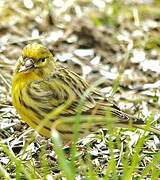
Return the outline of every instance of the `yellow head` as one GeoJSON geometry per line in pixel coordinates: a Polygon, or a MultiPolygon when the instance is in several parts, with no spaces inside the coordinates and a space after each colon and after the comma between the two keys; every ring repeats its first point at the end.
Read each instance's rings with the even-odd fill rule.
{"type": "Polygon", "coordinates": [[[35,72],[36,74],[45,75],[49,74],[52,70],[53,71],[56,65],[55,61],[52,54],[49,50],[49,49],[40,44],[36,43],[32,43],[25,46],[22,52],[22,54],[19,59],[17,64],[16,67],[15,73],[20,73],[18,72],[24,73],[35,72]]]}

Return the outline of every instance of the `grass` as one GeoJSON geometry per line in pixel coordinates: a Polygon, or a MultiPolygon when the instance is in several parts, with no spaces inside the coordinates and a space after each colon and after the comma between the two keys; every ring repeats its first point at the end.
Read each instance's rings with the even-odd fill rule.
{"type": "MultiPolygon", "coordinates": [[[[2,2],[1,26],[2,30],[0,33],[1,36],[0,63],[1,70],[0,75],[0,118],[1,124],[0,139],[0,179],[60,179],[64,177],[67,179],[116,179],[122,179],[126,180],[131,179],[158,179],[160,176],[160,166],[159,137],[146,131],[153,120],[158,127],[159,120],[155,121],[156,110],[159,110],[159,89],[154,87],[147,90],[143,89],[143,85],[152,83],[159,80],[159,74],[154,72],[154,70],[144,71],[138,60],[135,64],[131,60],[132,54],[134,50],[144,50],[147,59],[152,59],[159,60],[159,35],[158,30],[159,26],[155,27],[151,27],[153,22],[158,24],[159,10],[158,2],[149,4],[141,4],[121,1],[115,1],[106,4],[104,8],[96,8],[96,5],[91,1],[84,2],[75,1],[75,4],[68,4],[66,13],[63,8],[52,8],[52,1],[49,1],[49,7],[45,1],[40,4],[38,0],[33,0],[34,8],[28,10],[23,3],[17,2],[14,3],[14,11],[12,11],[12,2],[5,0],[4,7],[2,2]],[[20,51],[25,44],[34,40],[39,41],[54,49],[56,53],[70,52],[83,47],[94,49],[95,57],[100,57],[100,64],[96,68],[93,64],[89,67],[93,68],[94,73],[86,74],[92,85],[90,87],[81,99],[80,104],[78,108],[79,112],[76,116],[66,120],[67,128],[73,128],[73,140],[70,149],[64,147],[60,137],[53,128],[51,139],[46,139],[38,135],[32,130],[28,130],[25,124],[20,124],[16,113],[14,109],[11,105],[10,91],[11,87],[10,83],[12,75],[13,65],[21,52],[20,51]],[[128,109],[138,114],[145,109],[155,114],[146,119],[147,125],[144,131],[130,128],[126,129],[118,129],[112,127],[113,118],[110,113],[106,108],[106,117],[103,121],[107,119],[110,123],[107,130],[100,131],[93,136],[82,139],[79,136],[80,122],[85,123],[81,114],[81,108],[87,95],[96,86],[102,88],[112,86],[110,100],[115,95],[122,102],[124,97],[127,99],[124,103],[132,102],[133,109],[128,109]],[[106,77],[101,79],[96,77],[102,77],[100,66],[108,67],[107,72],[114,72],[116,67],[117,78],[113,81],[105,83],[106,77]],[[62,36],[55,44],[52,32],[56,34],[57,30],[64,33],[64,37],[62,36]],[[126,70],[130,70],[131,79],[128,78],[125,83],[126,70]],[[130,97],[127,93],[128,91],[136,93],[136,99],[130,97]],[[141,94],[147,91],[154,92],[154,96],[141,94]],[[87,15],[92,20],[91,24],[85,21],[87,15]],[[138,36],[134,36],[135,32],[142,33],[145,37],[138,36]],[[118,35],[123,36],[124,40],[117,40],[118,35]],[[38,32],[41,35],[33,37],[34,32],[38,32]],[[71,127],[70,123],[74,121],[77,123],[71,127]],[[152,20],[152,23],[146,24],[147,20],[152,20]],[[99,81],[92,80],[92,75],[99,81]],[[137,87],[141,87],[139,91],[135,91],[137,87]],[[135,15],[133,11],[133,6],[137,14],[135,15]],[[81,16],[83,21],[78,21],[81,16]],[[3,11],[7,14],[3,17],[3,11]],[[58,14],[64,15],[58,18],[58,14]]],[[[62,106],[48,115],[43,122],[46,123],[50,117],[56,116],[68,106],[70,102],[66,106],[62,106]]],[[[73,52],[75,62],[73,64],[78,60],[82,63],[81,68],[90,65],[88,61],[93,58],[83,58],[76,59],[73,52]]],[[[89,124],[103,120],[85,117],[89,124]]],[[[42,128],[43,124],[41,124],[38,129],[42,128]]]]}
{"type": "MultiPolygon", "coordinates": [[[[54,146],[50,151],[55,152],[56,158],[55,164],[58,168],[59,173],[53,173],[52,169],[50,166],[48,158],[47,144],[42,146],[38,149],[38,153],[36,152],[39,157],[33,159],[33,149],[27,152],[27,148],[36,141],[36,136],[32,135],[25,143],[22,149],[20,154],[18,156],[1,140],[1,149],[5,156],[10,159],[10,163],[6,165],[1,165],[1,177],[4,179],[10,179],[13,175],[17,179],[35,179],[40,178],[47,179],[51,176],[48,175],[53,175],[54,179],[58,179],[64,177],[70,180],[74,179],[79,176],[88,179],[95,179],[99,178],[106,179],[113,179],[118,180],[120,177],[125,180],[137,178],[140,179],[148,177],[154,179],[158,178],[160,174],[159,170],[160,154],[159,152],[153,154],[150,158],[151,158],[150,162],[147,162],[145,166],[142,166],[143,156],[144,156],[143,151],[145,144],[148,139],[148,134],[146,137],[146,130],[150,127],[150,123],[147,124],[146,128],[139,136],[137,141],[135,141],[132,147],[129,147],[127,143],[131,142],[132,136],[125,136],[122,131],[117,131],[112,127],[112,123],[114,120],[109,110],[106,109],[106,117],[103,117],[107,124],[106,119],[110,120],[110,126],[107,125],[108,129],[107,136],[101,137],[99,140],[104,143],[108,152],[107,159],[105,154],[98,148],[99,153],[102,152],[102,159],[106,159],[105,163],[99,163],[98,165],[94,162],[98,162],[99,155],[93,160],[92,154],[93,146],[92,141],[83,146],[82,150],[76,149],[79,147],[76,143],[79,138],[79,134],[80,124],[84,122],[83,118],[85,117],[81,115],[81,110],[85,99],[92,89],[104,81],[104,79],[101,79],[96,82],[89,88],[81,99],[80,104],[78,108],[79,112],[76,116],[65,120],[66,124],[70,125],[70,123],[76,122],[72,127],[74,132],[73,136],[73,140],[68,154],[64,150],[63,143],[57,131],[53,128],[52,135],[52,139],[50,143],[54,146]],[[30,156],[29,161],[22,157],[25,156],[30,156]],[[37,161],[39,161],[39,167],[35,167],[37,161]],[[120,140],[123,135],[125,140],[120,140]],[[7,172],[9,169],[10,173],[7,172]],[[129,139],[125,138],[129,137],[129,139]]],[[[56,116],[63,110],[68,107],[70,101],[58,108],[46,117],[42,124],[38,127],[38,131],[41,127],[42,129],[43,124],[47,122],[50,117],[56,116]]],[[[113,86],[113,95],[119,87],[119,85],[121,74],[119,74],[113,86]]],[[[99,121],[99,119],[95,119],[94,118],[86,120],[90,123],[90,126],[99,121]]],[[[122,67],[120,72],[122,73],[125,68],[126,62],[129,56],[129,53],[127,53],[125,64],[120,67],[122,67]]],[[[97,141],[96,137],[94,140],[97,141]]],[[[152,120],[151,118],[148,122],[152,120]]]]}
{"type": "MultiPolygon", "coordinates": [[[[141,163],[145,154],[143,154],[144,145],[148,139],[145,130],[138,139],[138,140],[134,145],[132,152],[128,146],[129,139],[125,139],[125,141],[121,141],[122,134],[120,130],[119,133],[113,129],[113,128],[107,131],[107,139],[104,138],[103,141],[105,141],[106,149],[108,150],[107,161],[106,163],[100,164],[95,166],[91,151],[92,150],[92,145],[88,144],[84,146],[85,150],[78,150],[76,143],[73,143],[70,150],[70,154],[66,153],[59,136],[55,130],[52,134],[54,138],[52,139],[59,169],[61,173],[56,175],[55,174],[55,178],[65,177],[68,179],[74,179],[79,175],[88,179],[97,179],[98,176],[104,179],[111,179],[109,178],[118,179],[120,177],[125,180],[132,179],[134,178],[136,174],[140,174],[138,179],[149,177],[152,177],[152,179],[159,177],[159,171],[160,153],[158,152],[153,153],[152,158],[149,163],[142,167],[141,163]],[[78,153],[84,153],[83,156],[78,153]],[[102,169],[103,174],[100,173],[102,169]],[[102,168],[103,165],[106,168],[102,168]]],[[[39,150],[40,151],[39,155],[40,167],[35,167],[35,159],[29,158],[29,160],[23,159],[23,155],[27,156],[25,148],[25,153],[20,156],[16,156],[8,146],[1,142],[1,149],[4,153],[10,159],[10,163],[5,166],[1,166],[1,176],[5,179],[11,179],[15,172],[16,179],[21,179],[22,177],[26,179],[33,179],[42,178],[46,179],[52,172],[51,168],[49,164],[47,146],[41,146],[39,150]],[[7,171],[12,169],[15,168],[14,173],[13,172],[8,173],[7,171]],[[10,173],[13,175],[10,177],[10,173]]],[[[78,134],[75,130],[74,136],[75,135],[74,139],[77,139],[78,134]]],[[[101,158],[106,158],[105,152],[101,158]]],[[[102,155],[98,154],[97,159],[102,155]]],[[[79,119],[75,119],[76,123],[79,119]]],[[[28,143],[27,147],[30,145],[28,143]]],[[[101,152],[99,148],[99,153],[101,152]]]]}

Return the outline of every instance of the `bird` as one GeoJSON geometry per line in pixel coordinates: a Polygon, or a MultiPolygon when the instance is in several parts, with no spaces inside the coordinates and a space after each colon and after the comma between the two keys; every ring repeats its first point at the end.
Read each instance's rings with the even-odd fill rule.
{"type": "MultiPolygon", "coordinates": [[[[126,128],[130,126],[134,128],[145,129],[146,125],[145,121],[142,119],[126,113],[120,110],[118,106],[103,95],[96,87],[90,88],[91,86],[87,81],[75,72],[66,67],[56,60],[53,53],[51,53],[49,49],[42,44],[34,42],[29,44],[24,47],[20,56],[16,64],[12,80],[12,101],[13,105],[20,116],[29,126],[37,131],[42,135],[50,138],[52,134],[52,129],[56,130],[63,141],[66,143],[71,141],[76,127],[80,138],[82,138],[102,128],[106,128],[110,125],[113,127],[124,127],[126,128]]],[[[160,130],[157,128],[149,126],[147,130],[159,135],[160,135],[160,130]]]]}

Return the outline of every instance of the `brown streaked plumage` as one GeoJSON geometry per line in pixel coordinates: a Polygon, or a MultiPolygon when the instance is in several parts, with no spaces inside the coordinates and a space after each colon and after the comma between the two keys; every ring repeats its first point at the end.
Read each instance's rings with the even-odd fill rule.
{"type": "MultiPolygon", "coordinates": [[[[18,60],[12,82],[12,92],[13,104],[22,118],[28,125],[37,130],[41,134],[50,137],[51,128],[54,127],[65,141],[70,141],[72,136],[75,123],[75,115],[80,114],[79,120],[80,122],[79,133],[81,137],[84,136],[101,128],[105,128],[110,122],[114,126],[125,126],[129,124],[134,127],[141,128],[143,129],[145,125],[143,120],[124,113],[114,104],[110,102],[96,89],[91,89],[89,92],[89,85],[83,78],[54,60],[53,56],[47,48],[40,44],[35,43],[27,45],[23,50],[22,54],[18,60]]],[[[152,127],[151,126],[149,130],[160,135],[160,131],[157,129],[152,127]]]]}

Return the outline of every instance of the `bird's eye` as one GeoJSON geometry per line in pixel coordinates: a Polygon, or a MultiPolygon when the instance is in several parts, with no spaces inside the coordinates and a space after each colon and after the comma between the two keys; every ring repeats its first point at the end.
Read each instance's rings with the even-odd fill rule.
{"type": "Polygon", "coordinates": [[[42,61],[40,62],[45,62],[45,58],[44,58],[40,60],[42,61]]]}

